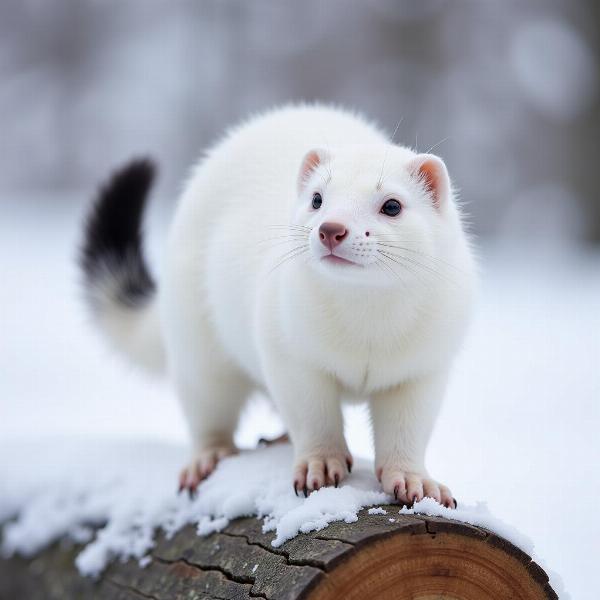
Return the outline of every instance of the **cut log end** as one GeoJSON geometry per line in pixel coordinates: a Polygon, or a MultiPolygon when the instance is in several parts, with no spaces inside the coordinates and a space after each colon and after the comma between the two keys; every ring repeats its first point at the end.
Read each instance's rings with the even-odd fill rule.
{"type": "Polygon", "coordinates": [[[300,535],[276,549],[271,546],[272,534],[263,534],[260,520],[250,518],[235,520],[222,532],[200,539],[191,526],[169,539],[160,536],[148,567],[141,569],[136,561],[112,564],[97,582],[76,574],[73,561],[78,549],[59,544],[31,560],[16,558],[0,562],[0,598],[39,598],[134,599],[142,597],[161,599],[248,599],[258,597],[267,600],[402,599],[435,600],[445,599],[460,600],[536,600],[557,598],[544,571],[526,554],[507,541],[484,529],[441,518],[398,514],[398,506],[386,506],[387,514],[370,515],[362,510],[356,523],[335,522],[321,531],[300,535]]]}
{"type": "Polygon", "coordinates": [[[426,522],[427,533],[402,535],[394,535],[369,543],[325,576],[308,597],[312,600],[331,600],[343,598],[347,600],[374,598],[385,600],[432,600],[441,598],[463,600],[534,599],[539,600],[558,597],[550,588],[546,574],[526,555],[508,543],[483,530],[465,525],[439,520],[443,527],[441,531],[436,531],[433,521],[426,522]]]}

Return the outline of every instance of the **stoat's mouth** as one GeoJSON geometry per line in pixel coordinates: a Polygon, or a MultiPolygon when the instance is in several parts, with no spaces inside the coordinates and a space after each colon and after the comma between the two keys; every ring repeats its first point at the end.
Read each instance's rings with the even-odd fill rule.
{"type": "Polygon", "coordinates": [[[354,262],[352,261],[333,254],[329,254],[321,258],[321,260],[331,264],[350,265],[359,266],[354,262]]]}

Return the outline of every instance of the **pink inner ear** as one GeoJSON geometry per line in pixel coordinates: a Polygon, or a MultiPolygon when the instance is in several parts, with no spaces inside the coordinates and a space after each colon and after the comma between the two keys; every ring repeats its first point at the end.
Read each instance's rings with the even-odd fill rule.
{"type": "Polygon", "coordinates": [[[427,192],[432,195],[434,206],[438,209],[446,199],[449,190],[449,180],[445,166],[442,160],[435,156],[431,155],[420,155],[414,162],[414,171],[427,192]]]}
{"type": "Polygon", "coordinates": [[[427,190],[435,194],[436,194],[438,187],[438,175],[437,171],[430,163],[426,162],[421,167],[419,170],[420,175],[425,186],[427,190]]]}
{"type": "Polygon", "coordinates": [[[316,168],[321,164],[322,156],[322,151],[314,149],[308,152],[303,159],[298,178],[298,190],[302,191],[307,181],[316,168]]]}

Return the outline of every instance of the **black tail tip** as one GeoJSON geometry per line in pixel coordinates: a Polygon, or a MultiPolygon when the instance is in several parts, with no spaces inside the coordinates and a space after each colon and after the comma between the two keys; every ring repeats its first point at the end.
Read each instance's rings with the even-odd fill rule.
{"type": "Polygon", "coordinates": [[[138,186],[147,192],[149,189],[155,177],[157,171],[157,167],[155,161],[149,157],[142,157],[133,158],[123,166],[116,169],[112,174],[109,180],[109,186],[114,185],[138,186]]]}
{"type": "Polygon", "coordinates": [[[99,277],[109,274],[118,275],[121,299],[131,301],[151,294],[154,290],[154,284],[145,263],[142,250],[142,227],[143,215],[147,197],[157,171],[155,164],[150,158],[136,158],[115,171],[101,188],[85,224],[85,233],[80,255],[80,264],[87,282],[92,283],[99,277]]]}

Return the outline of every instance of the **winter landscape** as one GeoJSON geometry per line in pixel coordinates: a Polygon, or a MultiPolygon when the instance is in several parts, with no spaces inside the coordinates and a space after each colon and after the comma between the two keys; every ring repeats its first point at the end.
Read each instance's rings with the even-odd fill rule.
{"type": "MultiPolygon", "coordinates": [[[[347,430],[351,451],[361,459],[351,479],[340,490],[322,490],[305,500],[296,498],[285,474],[291,457],[286,446],[245,454],[227,462],[202,486],[195,502],[176,495],[177,473],[186,456],[186,434],[174,395],[164,382],[130,369],[108,350],[87,322],[80,300],[73,258],[81,215],[55,213],[40,227],[25,199],[0,226],[0,251],[2,255],[2,306],[0,460],[0,518],[18,517],[5,533],[4,551],[33,552],[62,534],[90,543],[77,560],[82,573],[96,574],[114,554],[142,557],[150,547],[155,524],[172,531],[188,522],[197,522],[202,534],[223,526],[225,519],[248,513],[263,515],[277,545],[302,530],[321,527],[333,519],[353,519],[359,507],[386,502],[372,473],[368,421],[360,407],[347,410],[347,430]],[[83,523],[109,519],[103,534],[92,540],[83,523]],[[145,527],[131,535],[132,524],[141,522],[145,527]]],[[[600,256],[581,253],[568,248],[511,245],[482,249],[483,280],[478,313],[456,368],[449,394],[429,450],[429,471],[451,483],[460,504],[456,517],[491,526],[530,552],[533,543],[536,560],[564,580],[564,586],[574,599],[595,597],[584,581],[598,554],[596,506],[600,483],[595,457],[595,438],[600,422],[600,335],[600,256]]],[[[261,398],[253,398],[236,437],[240,446],[253,449],[260,437],[280,434],[281,424],[261,398]]]]}
{"type": "Polygon", "coordinates": [[[82,544],[76,567],[87,576],[99,574],[109,561],[130,555],[146,565],[157,527],[172,532],[190,522],[205,536],[239,515],[258,514],[276,546],[300,532],[322,528],[335,519],[352,522],[361,506],[388,520],[377,508],[388,501],[373,475],[370,425],[363,406],[346,407],[344,426],[357,467],[340,489],[322,489],[305,499],[294,495],[289,477],[290,447],[256,448],[259,438],[279,436],[283,425],[263,397],[250,398],[235,439],[244,452],[224,462],[193,499],[177,494],[177,475],[188,456],[186,425],[168,381],[144,374],[114,355],[87,320],[75,261],[83,216],[98,182],[116,165],[146,152],[157,159],[161,170],[148,224],[150,264],[158,266],[171,213],[185,174],[200,152],[229,126],[252,113],[289,101],[320,100],[359,109],[380,123],[402,143],[432,150],[444,159],[470,215],[480,258],[481,284],[476,314],[453,372],[450,387],[428,451],[428,470],[451,487],[460,507],[452,514],[426,499],[415,508],[429,514],[442,514],[491,528],[531,554],[548,571],[561,599],[594,600],[599,596],[591,579],[600,557],[600,468],[600,204],[597,188],[596,146],[599,134],[598,4],[589,0],[491,3],[383,0],[280,3],[209,0],[205,2],[43,2],[32,0],[0,5],[0,128],[3,142],[0,159],[0,491],[1,553],[30,555],[65,535],[82,544]],[[96,534],[89,524],[104,524],[96,534]]]}

